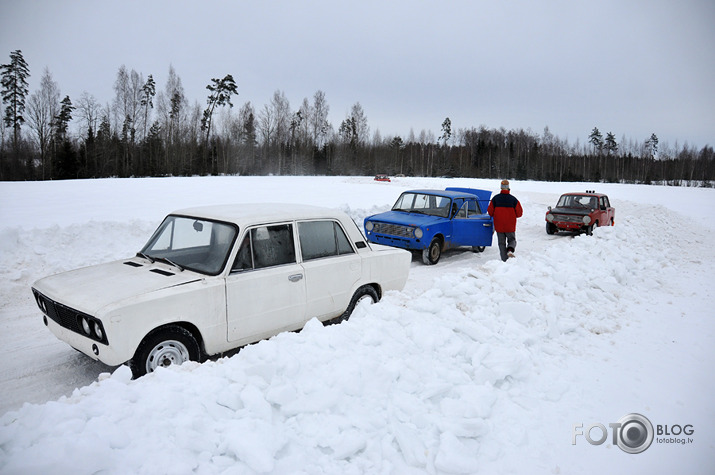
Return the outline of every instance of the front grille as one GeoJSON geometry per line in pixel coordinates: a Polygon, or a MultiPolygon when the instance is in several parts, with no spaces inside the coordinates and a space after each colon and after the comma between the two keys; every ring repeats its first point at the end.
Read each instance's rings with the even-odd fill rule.
{"type": "Polygon", "coordinates": [[[570,222],[579,223],[583,223],[583,216],[579,215],[554,214],[554,221],[570,222]]]}
{"type": "Polygon", "coordinates": [[[61,326],[76,333],[87,336],[81,328],[80,317],[86,317],[92,322],[97,322],[102,329],[102,338],[91,338],[102,343],[108,343],[104,329],[100,321],[74,309],[54,301],[33,289],[33,293],[40,309],[51,319],[61,326]]]}
{"type": "Polygon", "coordinates": [[[414,227],[393,224],[380,222],[375,222],[373,231],[376,233],[395,236],[413,239],[414,235],[414,227]]]}
{"type": "Polygon", "coordinates": [[[50,318],[63,327],[78,333],[80,333],[79,322],[79,312],[71,308],[58,303],[41,294],[33,289],[38,305],[47,315],[50,318]]]}

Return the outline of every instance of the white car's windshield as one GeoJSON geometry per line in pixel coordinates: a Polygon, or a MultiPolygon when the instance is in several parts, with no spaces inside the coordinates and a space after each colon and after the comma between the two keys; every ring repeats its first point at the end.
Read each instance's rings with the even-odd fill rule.
{"type": "Polygon", "coordinates": [[[223,268],[236,236],[237,230],[235,226],[224,223],[196,218],[169,215],[162,223],[146,245],[138,254],[150,260],[160,260],[176,267],[180,270],[187,269],[206,274],[217,275],[223,268]]]}
{"type": "Polygon", "coordinates": [[[421,193],[406,192],[399,197],[392,209],[394,211],[401,211],[418,213],[447,218],[449,216],[451,199],[447,197],[421,193]]]}

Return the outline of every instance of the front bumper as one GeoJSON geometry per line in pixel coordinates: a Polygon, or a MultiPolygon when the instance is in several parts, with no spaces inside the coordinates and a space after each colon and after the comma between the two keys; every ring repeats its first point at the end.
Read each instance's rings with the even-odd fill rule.
{"type": "Polygon", "coordinates": [[[583,224],[584,223],[566,222],[555,221],[551,222],[558,230],[574,231],[581,231],[587,229],[587,225],[583,224]]]}
{"type": "Polygon", "coordinates": [[[376,232],[368,232],[367,237],[370,242],[409,250],[422,250],[428,247],[428,243],[426,244],[419,239],[411,239],[375,233],[376,232]]]}
{"type": "Polygon", "coordinates": [[[43,315],[43,322],[56,337],[93,359],[101,362],[110,366],[117,366],[129,360],[125,356],[119,355],[114,347],[110,346],[107,339],[106,328],[98,318],[88,315],[61,304],[33,289],[35,299],[43,315]],[[84,333],[79,322],[81,317],[87,317],[92,323],[96,322],[100,325],[102,337],[88,336],[84,333]]]}

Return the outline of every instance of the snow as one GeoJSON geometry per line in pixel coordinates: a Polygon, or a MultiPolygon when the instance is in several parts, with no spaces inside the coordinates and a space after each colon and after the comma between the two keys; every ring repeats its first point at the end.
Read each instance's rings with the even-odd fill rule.
{"type": "Polygon", "coordinates": [[[619,184],[512,182],[512,190],[525,208],[517,228],[517,257],[502,264],[495,246],[480,254],[463,251],[446,252],[436,266],[426,266],[414,258],[405,290],[387,293],[377,305],[359,305],[349,322],[325,327],[314,319],[299,333],[284,333],[223,358],[161,370],[133,382],[128,367],[108,368],[69,348],[44,327],[29,286],[44,275],[134,255],[167,213],[184,207],[233,202],[293,202],[342,208],[360,224],[365,216],[388,209],[403,189],[455,186],[498,189],[499,180],[400,178],[380,184],[367,177],[195,177],[179,178],[0,183],[0,347],[4,356],[0,373],[0,473],[238,473],[445,474],[476,473],[711,473],[715,463],[715,380],[712,367],[715,330],[713,315],[715,190],[619,184]],[[616,209],[616,226],[596,229],[593,236],[547,236],[543,214],[562,192],[588,189],[607,193],[616,209]],[[656,426],[693,426],[691,436],[659,437],[641,454],[629,455],[608,440],[593,446],[581,435],[573,445],[574,424],[608,426],[628,413],[641,413],[656,426]]]}

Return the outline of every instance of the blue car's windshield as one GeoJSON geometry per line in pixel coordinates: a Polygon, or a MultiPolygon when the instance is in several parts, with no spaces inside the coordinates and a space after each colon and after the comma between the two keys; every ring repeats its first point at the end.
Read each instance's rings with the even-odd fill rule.
{"type": "Polygon", "coordinates": [[[451,200],[449,197],[420,193],[405,192],[398,199],[392,209],[394,211],[400,211],[417,213],[447,218],[449,217],[451,200]]]}

